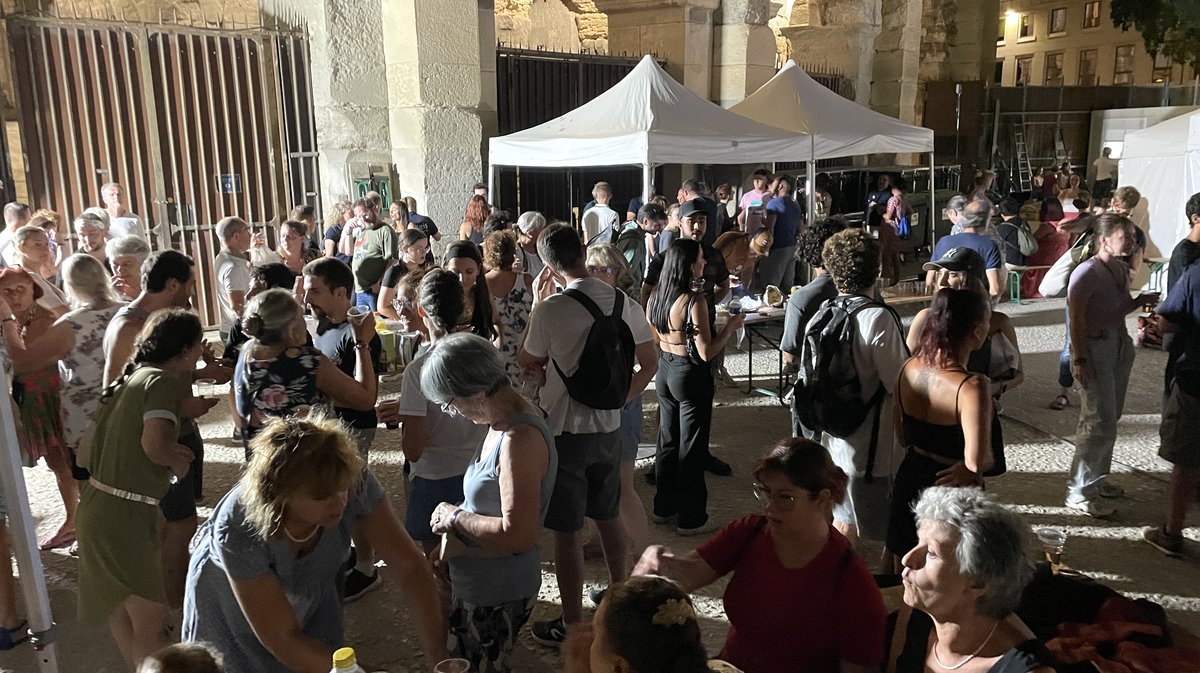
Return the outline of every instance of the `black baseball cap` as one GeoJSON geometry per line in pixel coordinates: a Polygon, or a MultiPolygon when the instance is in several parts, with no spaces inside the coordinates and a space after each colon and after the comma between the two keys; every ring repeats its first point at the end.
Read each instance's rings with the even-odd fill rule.
{"type": "Polygon", "coordinates": [[[656,203],[647,203],[640,207],[637,214],[637,221],[640,222],[647,220],[653,220],[655,221],[667,219],[667,213],[656,203]]]}
{"type": "Polygon", "coordinates": [[[703,208],[699,202],[699,199],[693,199],[682,204],[678,216],[681,219],[696,214],[704,215],[707,219],[707,211],[703,208]]]}
{"type": "Polygon", "coordinates": [[[965,272],[978,278],[986,284],[985,261],[979,253],[969,247],[955,247],[945,252],[941,258],[924,264],[922,268],[926,271],[942,269],[957,272],[965,272]]]}

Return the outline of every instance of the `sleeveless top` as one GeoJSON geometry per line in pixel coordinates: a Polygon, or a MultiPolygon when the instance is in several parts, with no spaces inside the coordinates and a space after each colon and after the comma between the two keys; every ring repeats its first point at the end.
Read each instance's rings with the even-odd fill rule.
{"type": "MultiPolygon", "coordinates": [[[[455,598],[477,606],[496,606],[537,596],[541,584],[540,555],[536,544],[529,549],[513,554],[481,554],[470,550],[449,560],[450,571],[455,598]]],[[[505,433],[498,433],[498,439],[490,442],[486,439],[477,452],[464,477],[463,490],[465,500],[461,507],[464,511],[495,517],[503,515],[499,477],[499,455],[505,433]]],[[[540,484],[539,527],[546,516],[557,473],[558,457],[553,438],[545,419],[528,412],[522,412],[512,419],[509,430],[522,425],[532,425],[540,431],[549,451],[549,460],[540,484]]]]}
{"type": "MultiPolygon", "coordinates": [[[[928,647],[929,635],[933,628],[933,622],[929,615],[919,610],[913,609],[909,619],[903,649],[896,660],[895,673],[924,673],[928,647]]],[[[1026,673],[1041,667],[1054,667],[1054,657],[1039,640],[1032,639],[1020,643],[1006,652],[988,669],[988,673],[1026,673]]]]}
{"type": "MultiPolygon", "coordinates": [[[[906,448],[915,447],[927,453],[931,453],[955,461],[963,460],[965,454],[965,436],[961,424],[944,425],[932,423],[911,415],[904,409],[903,394],[898,392],[896,396],[902,415],[903,443],[906,448]]],[[[958,400],[962,386],[975,374],[968,374],[959,384],[955,397],[955,415],[957,419],[959,409],[958,400]]]]}
{"type": "Polygon", "coordinates": [[[511,290],[505,296],[493,298],[504,330],[500,350],[510,384],[519,389],[521,385],[521,369],[517,361],[517,353],[525,331],[532,308],[533,295],[526,287],[526,274],[518,274],[511,290]]]}
{"type": "Polygon", "coordinates": [[[257,360],[249,356],[252,349],[242,348],[233,375],[236,402],[239,414],[250,422],[245,426],[250,436],[264,424],[267,416],[286,416],[306,413],[310,407],[326,403],[328,399],[317,389],[316,378],[321,352],[311,346],[306,345],[287,349],[271,360],[257,360]]]}

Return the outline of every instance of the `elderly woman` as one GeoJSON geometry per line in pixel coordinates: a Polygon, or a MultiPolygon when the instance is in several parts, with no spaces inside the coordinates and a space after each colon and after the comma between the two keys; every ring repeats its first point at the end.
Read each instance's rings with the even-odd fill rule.
{"type": "MultiPolygon", "coordinates": [[[[355,327],[356,370],[353,378],[343,373],[336,364],[311,345],[302,309],[288,290],[270,289],[256,295],[248,303],[242,321],[244,330],[252,339],[241,347],[233,378],[237,411],[243,422],[243,437],[246,442],[253,437],[269,417],[307,413],[312,406],[333,404],[339,407],[366,411],[374,408],[378,386],[368,345],[375,332],[374,321],[364,320],[355,327]]],[[[250,449],[247,443],[247,460],[250,449]]]]}
{"type": "Polygon", "coordinates": [[[89,208],[73,221],[73,227],[77,240],[77,246],[74,252],[87,254],[108,267],[105,246],[108,234],[108,214],[103,208],[89,208]]]}
{"type": "Polygon", "coordinates": [[[1123,489],[1108,481],[1119,420],[1123,411],[1125,396],[1134,359],[1134,350],[1124,318],[1140,306],[1157,303],[1159,293],[1143,293],[1134,298],[1130,296],[1130,256],[1136,236],[1132,222],[1125,215],[1106,213],[1098,218],[1095,228],[1095,255],[1078,266],[1071,275],[1067,298],[1071,360],[1075,377],[1082,389],[1080,412],[1075,439],[1076,447],[1069,476],[1066,503],[1068,507],[1095,517],[1112,516],[1116,509],[1103,500],[1122,497],[1123,489]]]}
{"type": "Polygon", "coordinates": [[[141,275],[141,268],[151,251],[145,239],[135,235],[131,235],[111,239],[105,245],[105,250],[112,272],[112,288],[128,302],[138,297],[142,290],[141,275]]]}
{"type": "Polygon", "coordinates": [[[494,304],[502,326],[499,348],[506,367],[510,383],[515,387],[521,387],[521,369],[517,362],[517,353],[527,325],[533,302],[532,284],[528,274],[514,271],[513,266],[517,258],[517,239],[513,231],[501,230],[489,234],[483,244],[483,254],[486,282],[491,300],[494,304]]]}
{"type": "Polygon", "coordinates": [[[663,576],[678,583],[689,594],[732,573],[722,598],[730,624],[728,637],[719,657],[748,673],[780,673],[800,670],[810,673],[862,673],[878,670],[884,655],[885,614],[880,593],[864,560],[856,554],[849,541],[830,524],[833,505],[846,497],[847,477],[821,445],[800,437],[780,441],[755,468],[754,494],[763,506],[762,513],[748,516],[729,524],[694,551],[679,557],[658,544],[647,549],[633,574],[663,576]],[[827,606],[823,609],[797,609],[797,606],[827,606]]]}
{"type": "Polygon", "coordinates": [[[899,411],[897,424],[906,452],[895,478],[891,499],[886,548],[899,558],[915,545],[916,533],[910,513],[912,504],[924,489],[932,485],[963,486],[982,484],[982,474],[992,466],[991,427],[994,416],[989,377],[969,372],[967,365],[971,353],[979,349],[987,339],[990,321],[990,305],[985,295],[977,290],[940,289],[935,295],[923,326],[915,353],[901,369],[896,394],[899,411]]]}
{"type": "Polygon", "coordinates": [[[217,400],[196,400],[191,397],[190,376],[204,349],[203,334],[198,316],[182,309],[168,309],[152,313],[138,337],[134,358],[121,377],[104,392],[96,419],[95,435],[85,465],[91,474],[79,505],[79,612],[82,619],[93,624],[107,623],[127,664],[135,670],[142,660],[169,643],[165,637],[169,611],[163,567],[160,561],[159,502],[166,494],[172,477],[181,478],[189,471],[193,453],[178,442],[180,418],[200,418],[217,400]]]}
{"type": "Polygon", "coordinates": [[[1053,673],[1053,658],[1014,613],[1023,590],[1032,575],[1025,543],[1030,530],[1016,513],[989,500],[979,488],[930,487],[922,495],[915,508],[919,541],[903,558],[904,603],[913,610],[902,612],[896,628],[905,634],[903,649],[894,655],[896,673],[957,670],[967,673],[1053,673]]]}
{"type": "Polygon", "coordinates": [[[379,482],[365,466],[349,433],[335,420],[321,418],[299,419],[273,418],[252,442],[253,458],[238,484],[217,504],[211,520],[197,533],[188,573],[182,630],[183,641],[208,643],[221,654],[228,670],[264,673],[328,672],[334,650],[344,645],[343,610],[338,581],[345,554],[354,533],[362,532],[372,543],[401,588],[427,660],[438,661],[445,657],[445,641],[436,588],[423,554],[404,531],[379,482]]]}
{"type": "Polygon", "coordinates": [[[21,423],[18,428],[19,448],[26,465],[31,466],[42,457],[53,472],[64,504],[65,518],[57,532],[40,540],[40,546],[43,550],[69,546],[75,539],[75,514],[78,498],[78,487],[71,474],[69,452],[63,440],[63,434],[58,359],[70,352],[73,336],[69,326],[53,323],[57,317],[37,302],[43,293],[34,275],[19,266],[0,270],[0,331],[12,360],[15,376],[13,387],[23,392],[18,407],[21,423]]]}
{"type": "Polygon", "coordinates": [[[76,451],[93,419],[99,401],[105,366],[105,356],[102,342],[105,329],[121,306],[110,287],[108,275],[101,264],[88,255],[70,255],[62,267],[63,279],[72,310],[58,320],[55,325],[67,325],[73,336],[71,349],[59,362],[64,434],[64,438],[74,465],[76,451]]]}
{"type": "MultiPolygon", "coordinates": [[[[450,412],[427,398],[421,387],[421,377],[428,355],[423,353],[406,366],[403,373],[398,409],[399,419],[403,424],[402,448],[407,466],[411,468],[411,482],[405,521],[406,531],[430,552],[441,539],[430,527],[431,516],[439,502],[463,502],[463,478],[487,431],[465,417],[450,412]]],[[[453,331],[463,310],[463,292],[457,277],[448,271],[434,268],[420,281],[415,304],[433,345],[453,331]]]]}
{"type": "Polygon", "coordinates": [[[677,584],[660,577],[634,577],[612,586],[599,606],[592,623],[567,637],[563,659],[566,673],[612,673],[616,671],[631,673],[702,673],[719,668],[710,668],[702,641],[698,618],[690,598],[677,584]]]}
{"type": "Polygon", "coordinates": [[[511,669],[509,658],[519,630],[529,617],[541,585],[540,557],[536,542],[547,512],[557,470],[558,456],[542,411],[517,393],[508,382],[503,361],[490,342],[473,334],[457,333],[443,338],[430,349],[421,374],[421,387],[428,400],[489,429],[464,478],[464,500],[460,506],[444,501],[435,508],[430,521],[432,532],[446,536],[439,562],[448,563],[452,589],[452,609],[449,626],[452,655],[470,660],[472,670],[506,672],[511,669]]]}

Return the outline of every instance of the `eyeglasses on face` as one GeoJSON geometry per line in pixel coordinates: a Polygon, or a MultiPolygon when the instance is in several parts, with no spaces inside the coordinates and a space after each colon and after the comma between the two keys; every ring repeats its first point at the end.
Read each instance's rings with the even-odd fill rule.
{"type": "Polygon", "coordinates": [[[756,482],[752,487],[753,493],[756,499],[761,503],[763,507],[773,504],[781,511],[790,511],[794,510],[796,503],[796,496],[780,494],[772,494],[771,490],[764,485],[756,482]]]}
{"type": "Polygon", "coordinates": [[[590,274],[607,275],[612,275],[615,271],[614,267],[610,266],[600,266],[588,265],[587,269],[590,274]]]}
{"type": "Polygon", "coordinates": [[[454,399],[453,397],[445,402],[439,405],[442,411],[446,414],[451,416],[455,416],[460,415],[458,411],[453,407],[454,399]]]}

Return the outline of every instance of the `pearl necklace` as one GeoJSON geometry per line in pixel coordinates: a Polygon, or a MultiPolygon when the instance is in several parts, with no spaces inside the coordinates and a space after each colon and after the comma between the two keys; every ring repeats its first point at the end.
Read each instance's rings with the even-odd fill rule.
{"type": "Polygon", "coordinates": [[[308,535],[300,538],[294,537],[285,526],[281,525],[281,527],[287,538],[294,543],[301,544],[305,543],[311,540],[320,529],[320,525],[316,525],[308,535]]]}
{"type": "Polygon", "coordinates": [[[950,666],[943,663],[937,653],[937,646],[939,641],[935,638],[933,649],[933,653],[935,660],[939,667],[945,670],[956,670],[962,667],[974,659],[984,648],[990,642],[1000,623],[999,619],[993,626],[984,640],[975,651],[960,662],[954,665],[950,666]]]}

